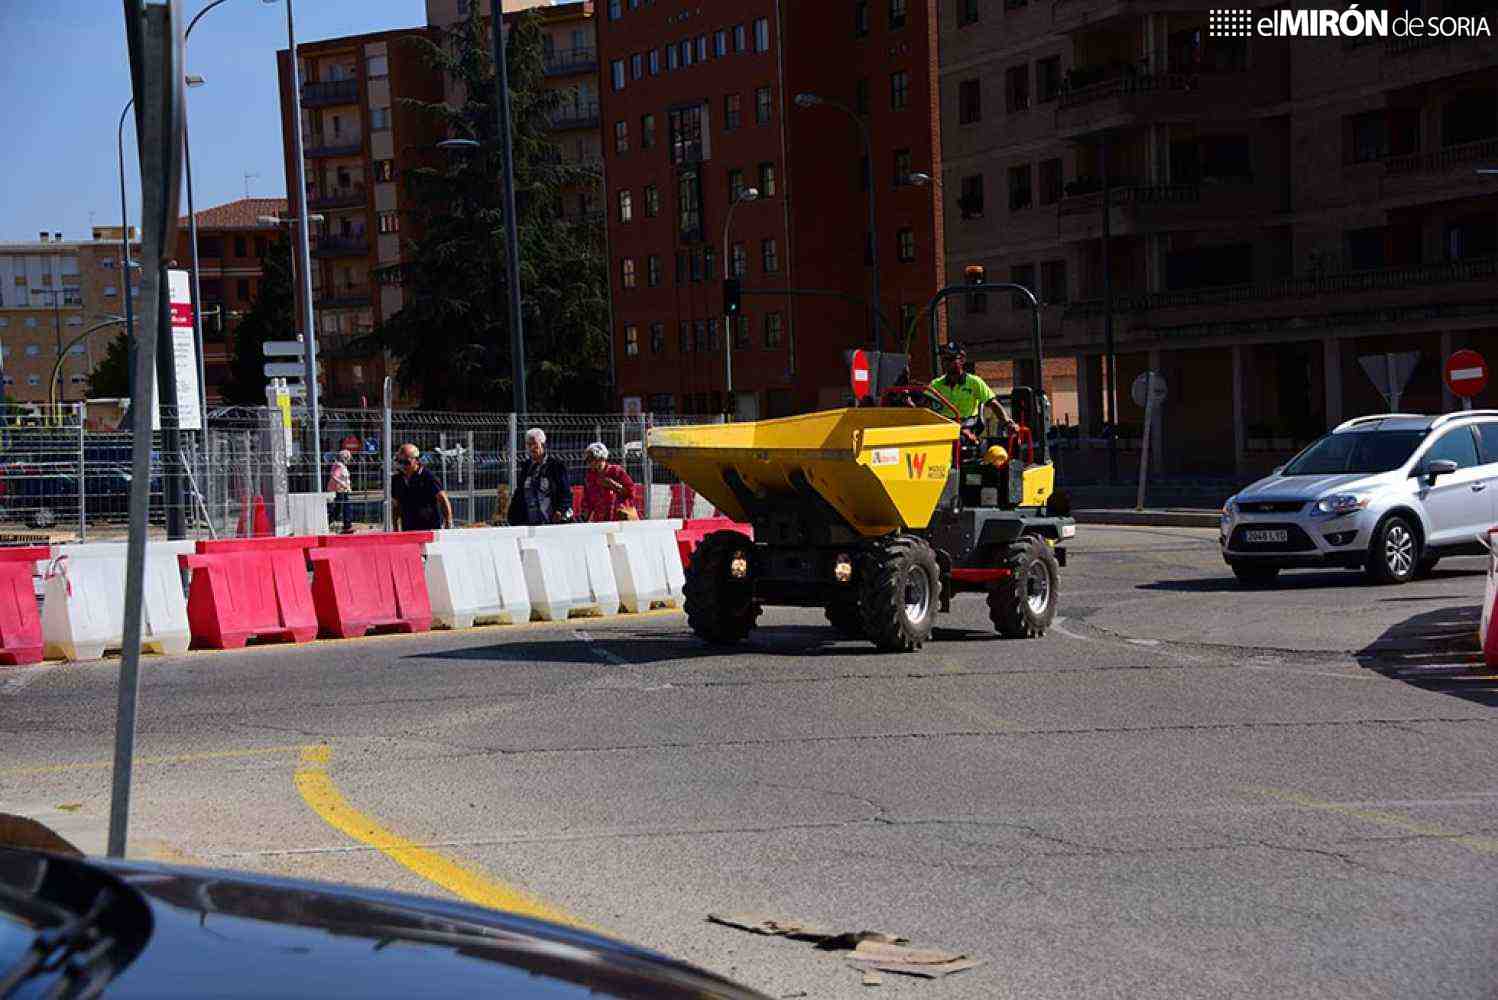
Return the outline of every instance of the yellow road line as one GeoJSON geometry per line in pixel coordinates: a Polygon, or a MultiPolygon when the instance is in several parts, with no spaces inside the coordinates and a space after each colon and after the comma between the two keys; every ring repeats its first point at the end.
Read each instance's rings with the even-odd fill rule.
{"type": "Polygon", "coordinates": [[[1458,834],[1441,827],[1413,819],[1404,815],[1319,800],[1297,793],[1262,787],[1251,787],[1244,790],[1311,809],[1331,812],[1402,830],[1422,836],[1441,839],[1483,854],[1498,854],[1498,838],[1458,834]]]}
{"type": "MultiPolygon", "coordinates": [[[[297,753],[303,748],[299,745],[192,753],[150,757],[136,757],[134,763],[140,765],[192,763],[213,760],[280,754],[297,753]]],[[[96,761],[0,769],[0,777],[29,776],[70,772],[74,771],[107,769],[113,766],[113,760],[96,761]]]]}
{"type": "Polygon", "coordinates": [[[407,869],[466,901],[520,915],[583,928],[588,926],[571,915],[520,889],[492,879],[464,867],[444,856],[395,833],[349,804],[333,783],[326,770],[332,753],[330,747],[322,745],[304,747],[295,774],[295,785],[303,800],[324,822],[352,839],[372,847],[407,869]]]}

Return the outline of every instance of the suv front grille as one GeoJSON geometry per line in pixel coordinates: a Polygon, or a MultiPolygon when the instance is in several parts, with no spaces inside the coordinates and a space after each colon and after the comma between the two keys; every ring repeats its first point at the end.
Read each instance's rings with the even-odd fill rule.
{"type": "Polygon", "coordinates": [[[1228,546],[1234,551],[1253,552],[1295,552],[1314,551],[1315,544],[1302,528],[1294,524],[1272,523],[1265,522],[1236,527],[1228,546]],[[1288,539],[1283,542],[1246,542],[1246,532],[1285,531],[1288,539]]]}
{"type": "Polygon", "coordinates": [[[1304,507],[1306,502],[1299,500],[1289,500],[1285,501],[1239,501],[1238,506],[1240,512],[1254,514],[1284,514],[1299,513],[1304,507]]]}

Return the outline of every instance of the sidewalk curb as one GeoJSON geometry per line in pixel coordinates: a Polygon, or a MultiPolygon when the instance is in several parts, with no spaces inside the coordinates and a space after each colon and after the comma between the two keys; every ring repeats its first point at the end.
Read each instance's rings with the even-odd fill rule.
{"type": "Polygon", "coordinates": [[[1078,524],[1129,526],[1216,528],[1220,526],[1220,513],[1213,511],[1140,511],[1120,509],[1085,509],[1074,511],[1072,515],[1078,524]]]}

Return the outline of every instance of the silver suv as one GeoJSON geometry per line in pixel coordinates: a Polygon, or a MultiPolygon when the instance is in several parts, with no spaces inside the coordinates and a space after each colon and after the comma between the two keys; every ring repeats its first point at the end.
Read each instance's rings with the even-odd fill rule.
{"type": "Polygon", "coordinates": [[[1479,540],[1498,522],[1498,411],[1468,411],[1438,416],[1387,414],[1352,419],[1314,442],[1283,467],[1227,500],[1222,511],[1220,542],[1224,559],[1242,582],[1267,584],[1285,567],[1360,567],[1377,583],[1402,583],[1431,570],[1442,556],[1486,552],[1479,540]]]}

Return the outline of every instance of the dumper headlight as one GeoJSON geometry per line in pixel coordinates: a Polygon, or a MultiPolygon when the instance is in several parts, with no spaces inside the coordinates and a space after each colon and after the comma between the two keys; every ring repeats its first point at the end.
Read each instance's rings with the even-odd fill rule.
{"type": "Polygon", "coordinates": [[[851,556],[845,553],[840,553],[835,557],[833,568],[833,574],[837,582],[845,584],[851,580],[853,573],[853,565],[851,556]]]}
{"type": "Polygon", "coordinates": [[[749,571],[749,562],[747,554],[742,551],[736,551],[729,562],[729,572],[732,579],[741,580],[747,578],[749,571]]]}

